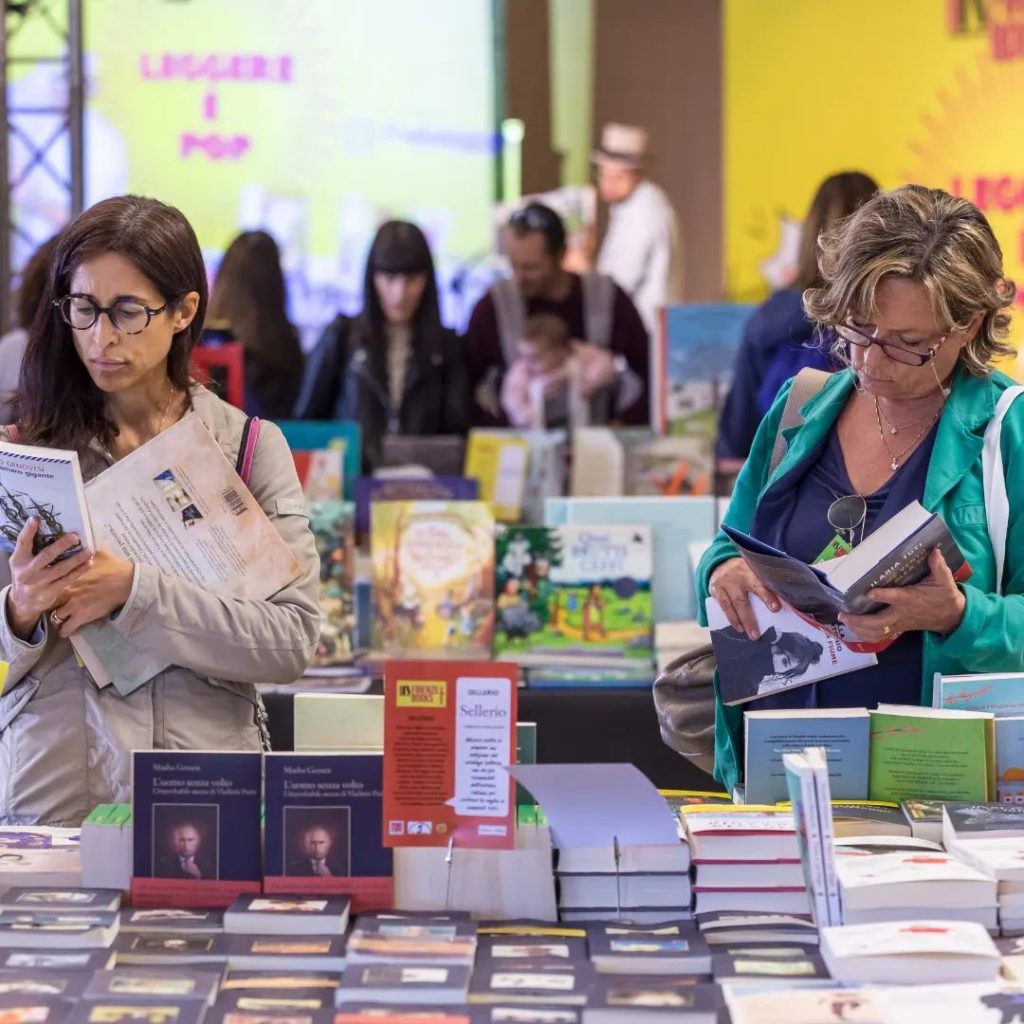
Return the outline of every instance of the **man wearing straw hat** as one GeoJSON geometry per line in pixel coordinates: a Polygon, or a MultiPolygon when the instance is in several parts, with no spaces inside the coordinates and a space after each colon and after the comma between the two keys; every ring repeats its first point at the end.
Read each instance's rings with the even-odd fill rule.
{"type": "Polygon", "coordinates": [[[645,176],[649,156],[646,130],[636,126],[610,123],[603,127],[600,146],[592,155],[597,171],[597,186],[601,197],[610,207],[608,228],[598,256],[597,270],[611,276],[631,296],[650,333],[654,336],[660,307],[682,300],[682,263],[680,237],[675,213],[664,191],[645,176]]]}

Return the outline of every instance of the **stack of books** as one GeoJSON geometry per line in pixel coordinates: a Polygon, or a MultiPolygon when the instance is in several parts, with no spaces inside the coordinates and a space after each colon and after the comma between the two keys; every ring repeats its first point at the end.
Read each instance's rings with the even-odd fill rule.
{"type": "Polygon", "coordinates": [[[861,924],[910,920],[925,917],[974,922],[993,932],[997,930],[996,881],[951,853],[926,850],[897,850],[875,854],[856,847],[838,847],[836,851],[836,868],[841,896],[844,924],[861,924]]]}
{"type": "Polygon", "coordinates": [[[591,961],[601,974],[649,975],[711,975],[711,948],[692,921],[667,921],[659,924],[642,925],[631,922],[610,922],[592,923],[587,926],[587,940],[591,961]]]}
{"type": "Polygon", "coordinates": [[[400,913],[396,911],[360,914],[348,939],[346,965],[337,997],[338,1005],[354,1002],[381,1002],[437,1004],[465,1002],[477,945],[476,925],[465,915],[400,913]]]}
{"type": "Polygon", "coordinates": [[[996,882],[997,890],[999,926],[1003,935],[1024,935],[1024,806],[1005,803],[948,803],[943,805],[943,842],[947,850],[996,882]]]}
{"type": "Polygon", "coordinates": [[[624,846],[619,849],[617,864],[615,848],[567,847],[559,851],[556,876],[559,892],[559,916],[562,921],[613,920],[624,918],[640,923],[687,919],[691,916],[690,850],[685,841],[674,845],[624,846]]]}
{"type": "Polygon", "coordinates": [[[778,808],[755,805],[733,808],[711,805],[681,806],[679,813],[684,826],[695,870],[693,888],[695,896],[694,911],[698,914],[720,911],[760,911],[787,914],[806,914],[810,909],[792,812],[778,808]]]}

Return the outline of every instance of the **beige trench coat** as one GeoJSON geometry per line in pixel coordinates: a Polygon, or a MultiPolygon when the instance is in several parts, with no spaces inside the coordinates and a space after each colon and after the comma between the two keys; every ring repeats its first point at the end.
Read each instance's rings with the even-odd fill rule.
{"type": "MultiPolygon", "coordinates": [[[[259,682],[289,683],[300,677],[314,652],[319,634],[319,563],[306,506],[287,445],[278,427],[263,420],[248,487],[304,569],[295,582],[266,601],[222,598],[149,565],[137,565],[131,596],[117,617],[103,626],[159,654],[172,666],[124,699],[111,686],[100,691],[77,662],[71,645],[43,618],[28,644],[13,636],[5,612],[10,576],[7,553],[0,553],[0,659],[10,664],[7,681],[0,699],[0,822],[77,826],[97,803],[129,801],[132,749],[259,750],[263,708],[254,685],[259,682]]],[[[193,388],[193,406],[234,466],[246,416],[203,389],[193,388]]],[[[95,443],[81,454],[83,476],[88,480],[108,467],[109,459],[95,443]]]]}

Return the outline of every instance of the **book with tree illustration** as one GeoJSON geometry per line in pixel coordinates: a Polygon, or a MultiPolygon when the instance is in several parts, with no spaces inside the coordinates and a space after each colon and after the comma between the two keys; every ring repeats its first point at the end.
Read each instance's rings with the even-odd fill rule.
{"type": "Polygon", "coordinates": [[[405,502],[375,502],[371,507],[371,545],[374,613],[372,644],[375,651],[391,656],[479,658],[490,656],[494,617],[494,519],[488,503],[477,501],[413,501],[405,502]]]}
{"type": "Polygon", "coordinates": [[[29,518],[34,517],[39,522],[32,553],[38,553],[67,534],[76,534],[82,543],[92,548],[92,536],[78,457],[75,452],[0,442],[0,550],[12,553],[18,537],[29,518]]]}
{"type": "Polygon", "coordinates": [[[495,656],[529,664],[635,663],[652,657],[653,612],[651,594],[652,556],[650,527],[642,526],[576,526],[546,527],[500,526],[496,542],[497,616],[495,630],[495,656]]]}
{"type": "Polygon", "coordinates": [[[353,503],[339,500],[321,500],[309,502],[310,524],[314,534],[320,566],[319,600],[322,616],[320,636],[315,654],[305,674],[310,677],[338,675],[339,668],[349,665],[353,660],[355,639],[354,583],[355,553],[353,503]]]}

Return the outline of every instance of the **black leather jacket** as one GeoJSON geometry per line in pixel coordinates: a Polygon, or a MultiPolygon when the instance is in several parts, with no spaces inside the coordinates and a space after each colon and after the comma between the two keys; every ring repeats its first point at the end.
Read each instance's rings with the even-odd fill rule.
{"type": "Polygon", "coordinates": [[[414,337],[401,405],[396,410],[389,397],[383,343],[365,337],[358,320],[339,315],[324,331],[308,359],[294,417],[304,419],[357,421],[361,426],[364,471],[371,471],[379,460],[381,440],[385,433],[416,435],[466,434],[469,426],[469,387],[460,338],[452,331],[444,328],[434,337],[414,337]]]}

